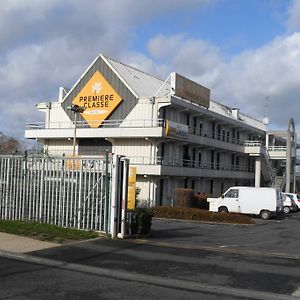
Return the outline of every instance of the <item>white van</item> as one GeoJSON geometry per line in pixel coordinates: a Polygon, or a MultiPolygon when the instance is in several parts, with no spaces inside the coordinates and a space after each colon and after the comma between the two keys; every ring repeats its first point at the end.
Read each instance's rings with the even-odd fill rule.
{"type": "Polygon", "coordinates": [[[247,214],[259,215],[263,219],[269,219],[270,217],[283,212],[283,197],[280,189],[272,188],[241,187],[238,186],[229,188],[221,197],[217,198],[208,198],[207,200],[209,203],[209,210],[215,212],[231,212],[247,214]]]}

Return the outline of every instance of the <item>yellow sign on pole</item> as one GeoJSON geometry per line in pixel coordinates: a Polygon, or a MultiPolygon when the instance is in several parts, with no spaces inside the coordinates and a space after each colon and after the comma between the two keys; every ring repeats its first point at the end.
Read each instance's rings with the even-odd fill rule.
{"type": "Polygon", "coordinates": [[[113,88],[103,76],[99,71],[96,71],[92,77],[73,100],[72,102],[74,105],[78,105],[85,108],[84,112],[80,114],[88,123],[92,128],[96,128],[100,126],[104,120],[108,118],[114,110],[115,110],[122,100],[120,96],[113,88]]]}
{"type": "Polygon", "coordinates": [[[133,209],[135,208],[136,184],[136,167],[130,167],[129,169],[128,186],[128,203],[127,208],[129,209],[133,209]]]}

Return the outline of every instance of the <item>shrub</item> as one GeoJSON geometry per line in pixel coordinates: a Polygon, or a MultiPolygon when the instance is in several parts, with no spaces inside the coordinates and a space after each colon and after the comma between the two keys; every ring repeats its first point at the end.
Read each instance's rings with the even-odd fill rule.
{"type": "Polygon", "coordinates": [[[203,193],[194,194],[194,190],[190,189],[183,188],[179,189],[175,189],[175,207],[186,207],[193,208],[191,207],[203,209],[209,210],[209,203],[207,202],[207,198],[211,196],[207,194],[203,193]]]}
{"type": "Polygon", "coordinates": [[[194,194],[194,190],[190,189],[181,188],[175,190],[175,206],[178,207],[195,207],[196,205],[195,197],[194,194]]]}
{"type": "Polygon", "coordinates": [[[149,235],[151,230],[152,220],[153,214],[151,209],[145,208],[137,208],[134,210],[132,210],[128,212],[129,216],[129,232],[127,232],[131,235],[149,235]]]}
{"type": "Polygon", "coordinates": [[[195,198],[195,207],[198,208],[202,209],[209,210],[209,203],[207,202],[207,198],[211,195],[205,194],[198,194],[194,196],[195,198]]]}
{"type": "Polygon", "coordinates": [[[156,207],[152,208],[153,216],[160,218],[178,219],[191,220],[201,221],[218,222],[225,223],[246,224],[252,224],[254,223],[249,216],[244,215],[235,213],[217,213],[197,208],[186,208],[170,207],[166,207],[160,206],[162,207],[156,207]]]}

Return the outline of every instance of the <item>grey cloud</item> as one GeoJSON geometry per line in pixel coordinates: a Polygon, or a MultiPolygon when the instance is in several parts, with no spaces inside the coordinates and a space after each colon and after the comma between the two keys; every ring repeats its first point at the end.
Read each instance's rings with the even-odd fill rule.
{"type": "Polygon", "coordinates": [[[221,56],[217,48],[201,40],[193,40],[183,35],[178,35],[166,37],[161,35],[154,38],[149,42],[148,49],[153,60],[164,61],[160,66],[165,70],[181,72],[198,82],[211,88],[213,99],[228,105],[240,107],[242,111],[260,119],[267,114],[271,120],[270,126],[274,128],[278,126],[285,128],[290,117],[294,117],[297,126],[300,130],[300,108],[298,104],[300,92],[300,79],[299,75],[300,65],[300,32],[285,36],[279,36],[269,43],[260,48],[250,50],[235,56],[229,61],[225,61],[221,56]]]}
{"type": "Polygon", "coordinates": [[[267,114],[271,120],[271,126],[287,126],[287,121],[290,117],[294,117],[298,127],[300,126],[300,121],[298,117],[300,114],[300,106],[298,105],[300,90],[300,80],[299,76],[300,62],[300,33],[295,33],[291,35],[279,37],[267,45],[259,49],[246,52],[235,57],[228,63],[222,65],[219,71],[219,76],[215,79],[214,86],[214,94],[216,98],[221,99],[229,104],[240,106],[242,110],[260,118],[267,114]]]}
{"type": "MultiPolygon", "coordinates": [[[[222,63],[221,57],[217,48],[209,43],[202,40],[189,38],[185,35],[179,34],[177,35],[169,36],[159,35],[150,40],[148,44],[148,49],[150,54],[154,60],[163,61],[165,65],[163,69],[167,70],[166,63],[169,67],[169,73],[175,71],[183,75],[187,75],[195,79],[201,79],[215,77],[215,68],[222,63]]],[[[208,80],[206,79],[204,83],[208,83],[208,80]]]]}
{"type": "Polygon", "coordinates": [[[300,30],[300,1],[298,0],[293,0],[288,10],[288,15],[286,23],[288,30],[293,31],[295,31],[300,30]]]}
{"type": "Polygon", "coordinates": [[[35,102],[57,99],[58,86],[71,87],[99,52],[103,52],[113,57],[128,57],[129,60],[149,68],[158,73],[161,69],[157,68],[151,60],[130,51],[130,45],[134,38],[134,32],[138,25],[151,19],[155,15],[161,15],[167,11],[197,6],[199,7],[209,5],[216,0],[168,0],[164,1],[128,0],[124,1],[114,0],[89,0],[85,1],[77,0],[53,0],[49,1],[33,0],[10,0],[5,3],[0,11],[0,100],[2,107],[0,114],[0,121],[1,131],[8,133],[12,132],[19,137],[23,137],[25,121],[42,120],[42,116],[35,108],[35,102]]]}

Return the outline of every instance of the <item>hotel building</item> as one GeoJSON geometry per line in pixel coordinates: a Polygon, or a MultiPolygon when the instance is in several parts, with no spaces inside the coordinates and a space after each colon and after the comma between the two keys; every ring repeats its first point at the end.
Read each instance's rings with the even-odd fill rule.
{"type": "Polygon", "coordinates": [[[137,185],[140,189],[139,200],[148,206],[161,205],[174,205],[175,188],[192,188],[197,193],[203,193],[218,196],[231,186],[276,186],[291,192],[295,192],[296,186],[295,175],[297,140],[293,118],[287,121],[287,129],[280,131],[270,131],[267,126],[267,120],[261,121],[245,114],[238,108],[229,107],[210,99],[210,90],[176,73],[172,73],[166,81],[161,80],[135,68],[100,54],[87,69],[71,89],[60,88],[57,101],[38,103],[37,108],[45,113],[45,122],[26,124],[25,137],[29,139],[35,139],[41,142],[46,155],[86,156],[101,157],[107,152],[127,156],[130,160],[130,165],[136,167],[137,185]]]}

